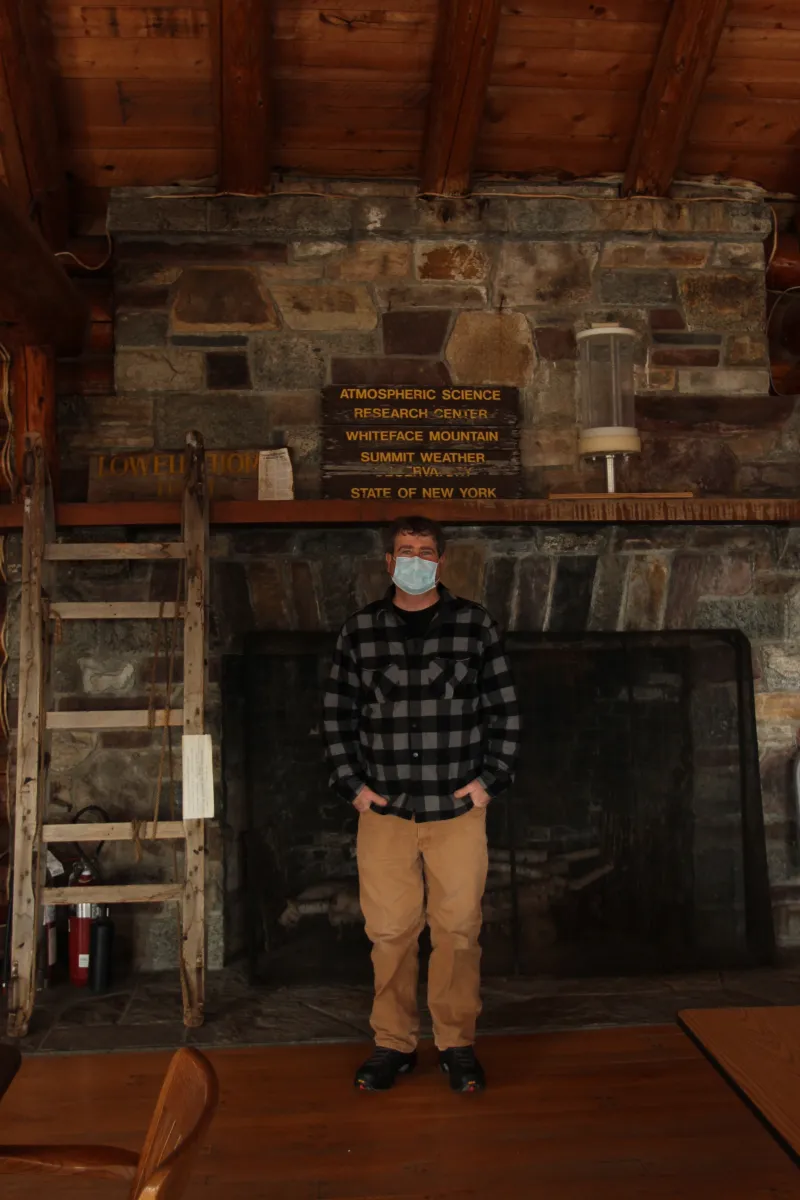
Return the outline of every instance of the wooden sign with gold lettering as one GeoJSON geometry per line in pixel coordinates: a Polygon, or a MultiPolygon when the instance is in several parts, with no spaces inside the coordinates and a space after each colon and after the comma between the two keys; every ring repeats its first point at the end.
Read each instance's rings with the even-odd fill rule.
{"type": "MultiPolygon", "coordinates": [[[[150,499],[178,499],[182,496],[186,456],[179,452],[96,454],[90,458],[88,501],[150,499]]],[[[205,456],[209,493],[214,499],[258,499],[259,450],[229,451],[225,450],[207,450],[205,456]]]]}
{"type": "Polygon", "coordinates": [[[326,498],[426,500],[515,498],[519,495],[518,394],[515,388],[484,386],[472,387],[455,386],[424,388],[396,386],[356,387],[330,387],[323,389],[323,493],[326,498]]]}

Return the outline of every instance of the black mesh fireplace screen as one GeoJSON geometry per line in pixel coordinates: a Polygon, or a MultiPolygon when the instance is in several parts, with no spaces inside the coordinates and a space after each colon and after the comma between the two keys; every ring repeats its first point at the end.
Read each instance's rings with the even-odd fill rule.
{"type": "MultiPolygon", "coordinates": [[[[513,793],[489,809],[490,873],[485,902],[484,958],[486,974],[612,974],[729,967],[769,962],[774,948],[762,815],[749,646],[736,632],[705,632],[521,635],[507,637],[524,713],[523,749],[513,793]]],[[[276,633],[251,636],[243,659],[229,664],[225,680],[228,744],[242,743],[246,793],[244,926],[253,977],[281,981],[368,978],[368,949],[358,909],[354,852],[355,814],[329,793],[320,732],[320,699],[333,642],[331,635],[276,633]]],[[[227,766],[227,785],[238,787],[227,766]]]]}

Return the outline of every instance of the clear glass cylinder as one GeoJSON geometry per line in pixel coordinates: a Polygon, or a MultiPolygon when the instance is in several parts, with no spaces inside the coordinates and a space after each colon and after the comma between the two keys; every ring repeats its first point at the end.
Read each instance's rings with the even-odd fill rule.
{"type": "Polygon", "coordinates": [[[596,326],[577,335],[580,352],[580,399],[581,453],[588,454],[636,452],[641,448],[635,420],[634,354],[637,335],[634,331],[620,326],[596,326]]]}

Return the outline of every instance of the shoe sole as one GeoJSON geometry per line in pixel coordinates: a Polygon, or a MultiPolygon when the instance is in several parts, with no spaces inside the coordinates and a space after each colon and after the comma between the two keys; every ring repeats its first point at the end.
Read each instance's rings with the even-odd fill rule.
{"type": "Polygon", "coordinates": [[[409,1065],[400,1068],[394,1080],[386,1087],[376,1087],[363,1080],[356,1078],[355,1082],[355,1086],[359,1091],[366,1092],[378,1092],[391,1090],[398,1078],[405,1075],[409,1075],[414,1070],[414,1066],[409,1065]]]}

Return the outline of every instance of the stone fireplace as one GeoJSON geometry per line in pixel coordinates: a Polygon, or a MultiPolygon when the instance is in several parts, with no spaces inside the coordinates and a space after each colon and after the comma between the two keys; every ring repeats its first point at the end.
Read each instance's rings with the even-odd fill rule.
{"type": "MultiPolygon", "coordinates": [[[[771,962],[773,934],[764,840],[749,647],[740,632],[627,632],[609,633],[508,633],[506,641],[520,696],[523,735],[516,781],[510,793],[488,810],[489,876],[484,905],[483,957],[485,975],[538,974],[570,976],[730,968],[771,962]]],[[[368,974],[368,950],[359,907],[355,852],[356,815],[329,793],[320,728],[320,701],[335,634],[273,633],[253,634],[246,640],[244,660],[223,673],[224,687],[245,698],[224,739],[239,738],[244,750],[247,810],[244,841],[246,900],[244,927],[251,977],[272,983],[352,981],[368,974]]]]}
{"type": "MultiPolygon", "coordinates": [[[[450,527],[446,582],[455,591],[484,602],[513,639],[539,634],[568,646],[572,635],[736,632],[736,655],[750,660],[766,857],[777,945],[784,950],[800,944],[800,872],[798,868],[796,811],[790,783],[800,712],[800,532],[785,527],[745,525],[518,526],[450,527]]],[[[253,799],[247,792],[247,747],[243,738],[247,701],[245,673],[248,638],[259,633],[281,643],[289,634],[326,645],[348,612],[379,595],[386,582],[380,531],[362,527],[306,528],[230,527],[212,530],[210,720],[217,746],[219,819],[209,827],[209,925],[211,965],[216,966],[248,949],[248,859],[253,799]]],[[[64,820],[88,803],[99,803],[113,816],[151,817],[159,754],[158,734],[143,733],[57,734],[52,752],[53,819],[64,820]]],[[[65,623],[55,662],[55,704],[60,707],[146,707],[151,688],[153,633],[147,623],[103,623],[99,631],[81,623],[65,623]]],[[[66,564],[59,575],[63,599],[167,599],[175,595],[172,563],[66,564]]],[[[175,914],[149,908],[119,915],[132,957],[138,966],[169,970],[175,963],[175,914]]],[[[747,680],[747,670],[731,675],[731,643],[722,638],[722,649],[707,652],[708,669],[728,672],[709,690],[707,707],[724,728],[746,717],[747,697],[730,706],[734,679],[747,680]]],[[[165,880],[173,868],[161,844],[145,843],[141,862],[123,848],[104,851],[104,868],[113,880],[165,880]]],[[[709,799],[732,784],[731,744],[719,746],[719,730],[712,734],[702,772],[694,772],[697,793],[709,799]]],[[[348,817],[323,787],[324,773],[314,793],[305,796],[308,845],[313,848],[313,814],[328,831],[340,821],[342,862],[349,853],[348,817]]],[[[648,696],[676,712],[668,698],[687,685],[672,666],[663,679],[635,685],[634,699],[646,709],[648,696]]],[[[321,656],[298,683],[303,722],[319,699],[321,656]]],[[[174,531],[86,529],[69,534],[106,541],[174,536],[174,531]]],[[[8,567],[12,591],[18,584],[18,538],[10,539],[8,567]]],[[[12,603],[8,639],[16,644],[16,609],[12,603]]],[[[266,912],[263,919],[278,922],[284,909],[266,912]]],[[[310,754],[319,758],[319,742],[311,740],[310,754]]],[[[758,783],[750,781],[747,795],[758,795],[758,783]]],[[[16,682],[10,677],[12,718],[16,682]]]]}
{"type": "MultiPolygon", "coordinates": [[[[519,388],[522,495],[596,491],[603,484],[599,469],[577,457],[575,334],[594,321],[617,320],[638,331],[637,412],[644,453],[627,465],[618,485],[628,490],[691,490],[701,496],[755,497],[796,495],[799,446],[795,397],[770,396],[765,317],[765,241],[772,232],[772,216],[758,193],[712,189],[693,199],[621,201],[603,182],[573,186],[569,197],[509,184],[471,200],[424,201],[406,184],[301,182],[263,199],[207,196],[180,189],[123,190],[112,195],[109,220],[115,247],[115,391],[75,396],[64,370],[58,427],[63,500],[86,500],[91,455],[178,451],[188,428],[199,428],[210,451],[289,447],[298,499],[320,497],[320,388],[327,384],[500,384],[519,388]]],[[[737,633],[751,658],[765,844],[777,945],[800,946],[800,866],[790,773],[800,713],[800,530],[778,525],[665,525],[494,525],[450,528],[448,580],[454,591],[483,601],[511,636],[573,636],[737,633]]],[[[374,598],[385,584],[380,531],[366,527],[212,526],[210,717],[215,732],[219,814],[209,830],[209,962],[214,967],[245,951],[248,907],[246,748],[243,742],[246,640],[254,634],[330,636],[353,608],[374,598]]],[[[53,750],[53,819],[63,821],[88,803],[99,803],[113,816],[151,816],[158,768],[158,740],[148,732],[57,735],[53,750]]],[[[55,703],[61,707],[146,707],[151,688],[153,631],[145,622],[101,627],[66,622],[55,662],[55,703]]],[[[171,563],[66,564],[58,573],[63,600],[174,599],[171,563]]],[[[120,914],[123,938],[136,966],[171,969],[177,960],[175,914],[150,908],[120,914]]],[[[118,881],[167,879],[173,868],[163,844],[144,845],[141,862],[119,844],[104,851],[106,872],[118,881]]],[[[10,717],[15,715],[19,538],[8,538],[10,717]]],[[[114,541],[175,537],[176,529],[71,529],[69,537],[114,541]]]]}

